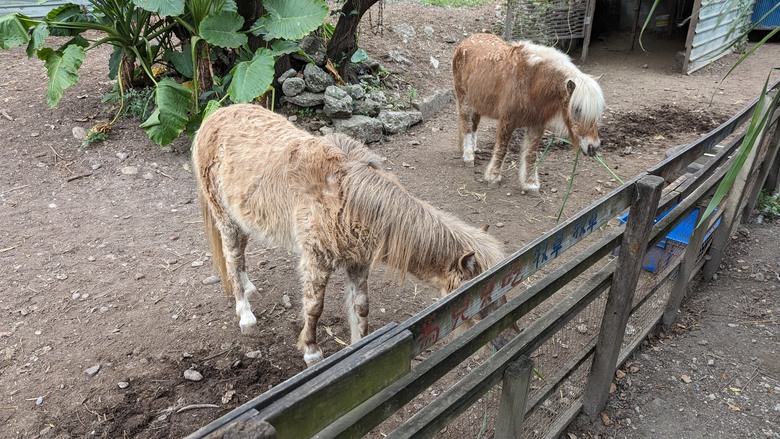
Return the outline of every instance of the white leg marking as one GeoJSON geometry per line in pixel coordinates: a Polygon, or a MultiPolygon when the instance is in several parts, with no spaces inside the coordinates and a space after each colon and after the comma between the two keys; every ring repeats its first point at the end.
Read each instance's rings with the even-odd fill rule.
{"type": "Polygon", "coordinates": [[[248,300],[244,297],[236,302],[236,312],[239,317],[239,325],[243,334],[251,334],[257,332],[256,318],[251,310],[251,306],[248,300]]]}
{"type": "Polygon", "coordinates": [[[242,285],[245,291],[245,296],[248,297],[253,294],[257,293],[257,289],[249,279],[246,272],[241,272],[240,277],[242,285]]]}
{"type": "Polygon", "coordinates": [[[473,166],[474,161],[474,157],[476,146],[476,133],[472,132],[464,135],[463,144],[463,159],[465,163],[469,166],[473,166]]]}
{"type": "Polygon", "coordinates": [[[485,181],[492,187],[497,186],[502,179],[501,170],[501,164],[497,162],[495,154],[493,155],[485,171],[484,176],[485,181]]]}
{"type": "Polygon", "coordinates": [[[323,360],[324,356],[322,351],[320,347],[314,344],[315,348],[311,348],[309,345],[304,348],[304,360],[309,368],[310,367],[323,360]]]}
{"type": "Polygon", "coordinates": [[[356,286],[350,282],[346,287],[345,292],[345,306],[351,333],[351,343],[353,343],[360,339],[359,318],[355,309],[356,301],[356,286]]]}

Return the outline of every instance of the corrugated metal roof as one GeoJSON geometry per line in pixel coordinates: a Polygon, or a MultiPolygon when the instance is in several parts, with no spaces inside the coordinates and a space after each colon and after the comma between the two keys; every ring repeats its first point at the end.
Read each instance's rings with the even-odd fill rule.
{"type": "Polygon", "coordinates": [[[738,0],[701,0],[701,6],[692,41],[687,49],[688,61],[686,72],[691,73],[732,52],[732,49],[723,50],[737,40],[743,37],[743,34],[750,22],[754,1],[738,0]]]}
{"type": "Polygon", "coordinates": [[[34,18],[42,18],[51,10],[55,8],[68,3],[72,3],[80,5],[89,5],[89,0],[70,0],[72,1],[54,0],[39,4],[39,0],[4,0],[0,2],[0,16],[4,16],[9,14],[18,13],[34,18]]]}

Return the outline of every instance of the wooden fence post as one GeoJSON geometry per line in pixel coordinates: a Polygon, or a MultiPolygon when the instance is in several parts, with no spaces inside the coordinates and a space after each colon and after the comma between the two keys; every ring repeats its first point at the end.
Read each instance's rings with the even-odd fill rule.
{"type": "Polygon", "coordinates": [[[649,175],[641,178],[636,184],[634,196],[622,241],[621,248],[608,296],[591,369],[589,375],[583,402],[583,409],[590,417],[596,417],[602,409],[608,397],[609,391],[631,309],[634,294],[640,273],[643,258],[646,252],[652,227],[664,184],[664,178],[649,175]]]}
{"type": "MultiPolygon", "coordinates": [[[[689,278],[695,267],[710,221],[705,221],[705,223],[695,229],[684,252],[680,266],[667,303],[666,309],[662,317],[662,325],[664,330],[668,330],[675,322],[677,318],[677,313],[679,309],[686,292],[689,278]]],[[[707,203],[699,203],[695,224],[697,225],[707,203]]]]}
{"type": "Polygon", "coordinates": [[[533,361],[526,356],[522,356],[507,367],[503,375],[502,392],[499,410],[496,420],[495,439],[512,439],[521,437],[522,428],[526,407],[527,398],[533,369],[533,361]]]}
{"type": "MultiPolygon", "coordinates": [[[[769,129],[765,126],[757,138],[758,142],[752,148],[747,158],[739,172],[725,201],[723,209],[722,221],[718,227],[713,233],[712,242],[708,254],[710,258],[705,263],[703,267],[703,276],[704,280],[710,280],[719,268],[734,226],[738,221],[739,213],[749,187],[749,182],[755,169],[760,147],[764,141],[765,134],[769,129]]],[[[760,117],[773,110],[767,104],[761,111],[760,117]]],[[[772,99],[768,94],[767,98],[772,99]]]]}

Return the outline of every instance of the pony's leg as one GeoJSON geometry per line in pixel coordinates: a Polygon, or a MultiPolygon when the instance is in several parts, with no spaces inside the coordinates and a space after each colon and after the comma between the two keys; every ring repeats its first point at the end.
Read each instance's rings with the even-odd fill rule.
{"type": "Polygon", "coordinates": [[[459,144],[462,148],[464,164],[468,167],[474,167],[475,152],[478,150],[477,146],[476,132],[482,115],[476,113],[468,104],[459,101],[458,107],[459,117],[459,121],[458,125],[459,131],[458,140],[459,138],[459,144]]]}
{"type": "Polygon", "coordinates": [[[319,263],[315,255],[305,251],[301,255],[299,269],[302,278],[303,292],[303,314],[304,326],[299,336],[297,345],[304,355],[304,360],[309,368],[325,358],[316,340],[316,326],[324,306],[324,295],[330,272],[323,264],[319,263]]]}
{"type": "Polygon", "coordinates": [[[485,181],[492,187],[497,187],[502,178],[501,171],[507,152],[510,140],[515,127],[504,120],[499,120],[497,127],[496,142],[491,159],[485,171],[484,176],[485,181]]]}
{"type": "Polygon", "coordinates": [[[257,332],[256,318],[252,312],[248,297],[257,290],[246,275],[245,256],[244,252],[249,238],[235,223],[220,223],[218,227],[222,236],[223,252],[225,259],[227,282],[234,295],[236,303],[236,313],[239,318],[239,325],[243,334],[253,334],[257,332]]]}
{"type": "Polygon", "coordinates": [[[368,294],[367,296],[369,267],[364,265],[355,265],[347,268],[348,280],[345,291],[345,305],[350,325],[351,335],[351,343],[354,343],[364,337],[368,334],[368,325],[367,316],[369,311],[368,294]]]}
{"type": "Polygon", "coordinates": [[[538,157],[538,148],[543,136],[543,129],[533,128],[529,128],[524,136],[520,153],[519,174],[519,184],[521,190],[531,193],[538,193],[540,188],[539,176],[537,163],[538,157]],[[528,167],[533,168],[532,176],[528,176],[528,167]]]}

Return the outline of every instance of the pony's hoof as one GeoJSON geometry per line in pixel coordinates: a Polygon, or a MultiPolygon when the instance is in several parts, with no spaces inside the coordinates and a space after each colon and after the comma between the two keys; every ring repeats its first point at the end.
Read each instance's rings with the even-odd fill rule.
{"type": "Polygon", "coordinates": [[[253,324],[254,325],[242,326],[241,327],[241,331],[242,335],[256,335],[259,333],[259,329],[257,325],[253,324]]]}
{"type": "Polygon", "coordinates": [[[471,168],[475,167],[475,164],[473,159],[471,160],[464,160],[464,164],[466,168],[467,167],[471,168]]]}
{"type": "Polygon", "coordinates": [[[250,312],[241,316],[239,323],[241,329],[241,333],[245,335],[255,335],[259,333],[256,319],[254,315],[250,312]]]}
{"type": "Polygon", "coordinates": [[[500,186],[500,180],[490,180],[492,181],[488,181],[488,186],[491,188],[499,188],[500,186]]]}
{"type": "MultiPolygon", "coordinates": [[[[311,367],[325,359],[322,351],[317,345],[316,350],[313,349],[309,352],[304,353],[304,360],[308,366],[306,367],[311,367]]],[[[305,349],[308,351],[310,349],[305,349]]]]}
{"type": "Polygon", "coordinates": [[[538,188],[536,189],[522,189],[521,191],[521,195],[538,196],[540,196],[540,192],[538,188]]]}

